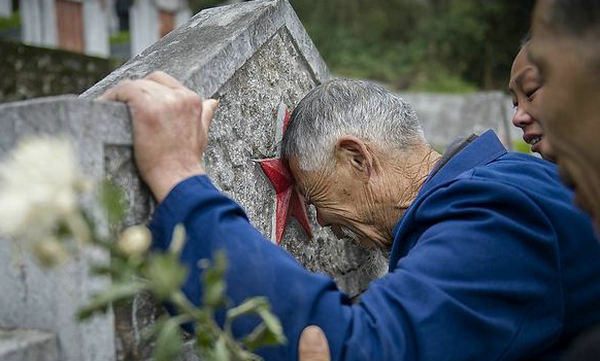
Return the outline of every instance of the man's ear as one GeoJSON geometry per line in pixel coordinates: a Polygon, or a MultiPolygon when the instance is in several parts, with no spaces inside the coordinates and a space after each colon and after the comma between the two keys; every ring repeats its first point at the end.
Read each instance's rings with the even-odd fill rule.
{"type": "Polygon", "coordinates": [[[336,145],[336,159],[341,162],[350,166],[359,173],[366,178],[370,177],[373,171],[374,164],[373,155],[366,145],[364,141],[354,136],[348,135],[344,135],[337,140],[336,145]]]}

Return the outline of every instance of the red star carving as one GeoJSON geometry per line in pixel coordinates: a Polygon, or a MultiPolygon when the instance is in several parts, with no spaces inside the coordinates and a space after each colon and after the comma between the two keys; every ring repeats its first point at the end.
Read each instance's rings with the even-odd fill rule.
{"type": "MultiPolygon", "coordinates": [[[[261,168],[275,189],[276,197],[275,230],[275,239],[277,244],[280,244],[290,215],[298,221],[309,237],[312,237],[312,230],[310,224],[304,199],[294,186],[294,180],[289,169],[280,157],[268,159],[257,160],[261,168]]],[[[283,123],[283,131],[285,131],[290,118],[289,112],[286,108],[283,123]]]]}

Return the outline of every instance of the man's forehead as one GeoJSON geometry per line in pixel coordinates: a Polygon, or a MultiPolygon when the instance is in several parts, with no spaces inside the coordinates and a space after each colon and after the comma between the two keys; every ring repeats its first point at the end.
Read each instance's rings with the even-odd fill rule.
{"type": "Polygon", "coordinates": [[[527,58],[529,62],[536,66],[538,65],[539,61],[538,49],[539,39],[534,39],[533,36],[530,42],[529,47],[527,54],[527,58]]]}
{"type": "Polygon", "coordinates": [[[538,0],[534,8],[532,15],[532,36],[536,28],[541,25],[548,26],[549,24],[549,11],[551,6],[550,1],[546,0],[538,0]]]}
{"type": "Polygon", "coordinates": [[[536,22],[534,17],[534,22],[532,25],[532,34],[531,39],[528,44],[527,58],[530,63],[539,68],[540,63],[543,59],[544,53],[544,49],[547,48],[548,41],[553,41],[552,37],[552,32],[550,28],[544,23],[536,22]]]}

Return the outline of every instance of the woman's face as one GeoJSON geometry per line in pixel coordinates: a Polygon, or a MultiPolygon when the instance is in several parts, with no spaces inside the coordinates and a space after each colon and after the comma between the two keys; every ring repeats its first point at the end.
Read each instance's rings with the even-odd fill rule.
{"type": "Polygon", "coordinates": [[[549,143],[544,135],[544,131],[540,122],[540,107],[543,90],[537,68],[528,60],[528,44],[525,44],[515,58],[512,66],[509,84],[509,88],[515,109],[512,121],[515,126],[522,129],[523,133],[523,139],[527,144],[531,145],[531,151],[540,153],[544,158],[554,162],[554,155],[549,143]]]}

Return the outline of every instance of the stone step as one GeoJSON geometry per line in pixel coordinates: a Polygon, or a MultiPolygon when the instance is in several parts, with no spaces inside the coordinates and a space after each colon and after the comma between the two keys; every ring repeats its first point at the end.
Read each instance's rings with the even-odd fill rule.
{"type": "Polygon", "coordinates": [[[51,333],[36,330],[18,329],[4,329],[0,328],[0,360],[5,361],[58,361],[58,353],[56,336],[51,333]]]}

